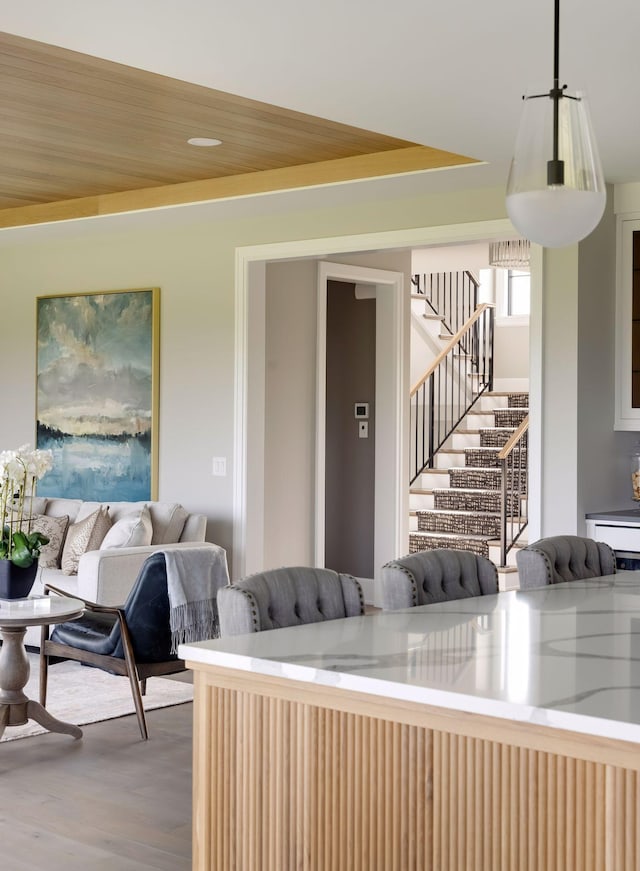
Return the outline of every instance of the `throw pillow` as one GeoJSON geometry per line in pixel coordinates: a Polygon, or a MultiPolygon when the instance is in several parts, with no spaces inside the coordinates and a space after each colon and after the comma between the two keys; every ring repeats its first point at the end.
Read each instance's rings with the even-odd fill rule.
{"type": "Polygon", "coordinates": [[[49,543],[43,546],[40,551],[39,566],[43,568],[60,568],[60,557],[69,521],[69,515],[57,517],[45,515],[35,515],[31,521],[31,531],[38,531],[49,538],[49,543]]]}
{"type": "Polygon", "coordinates": [[[111,520],[107,506],[97,510],[87,517],[69,527],[61,559],[61,567],[64,574],[68,575],[77,574],[79,561],[82,555],[86,552],[98,549],[111,526],[111,520]]]}
{"type": "Polygon", "coordinates": [[[140,511],[136,511],[124,516],[113,525],[106,535],[100,546],[100,549],[107,549],[127,547],[147,546],[151,544],[152,534],[152,526],[149,508],[145,505],[140,511]]]}

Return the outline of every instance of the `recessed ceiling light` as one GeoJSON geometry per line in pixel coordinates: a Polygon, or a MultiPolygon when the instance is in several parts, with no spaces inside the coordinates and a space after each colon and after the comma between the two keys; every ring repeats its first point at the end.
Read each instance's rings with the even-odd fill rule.
{"type": "Polygon", "coordinates": [[[188,144],[199,147],[212,147],[217,146],[222,144],[222,141],[218,139],[205,137],[194,137],[187,140],[188,144]]]}

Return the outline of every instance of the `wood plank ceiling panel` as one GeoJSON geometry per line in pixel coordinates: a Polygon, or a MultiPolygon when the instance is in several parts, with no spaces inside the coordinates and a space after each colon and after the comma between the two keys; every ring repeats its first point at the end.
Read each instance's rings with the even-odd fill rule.
{"type": "MultiPolygon", "coordinates": [[[[243,177],[297,167],[356,159],[356,178],[363,175],[357,159],[367,155],[401,154],[406,150],[415,164],[416,144],[266,104],[5,33],[0,33],[0,194],[1,226],[12,224],[5,211],[19,207],[29,207],[208,180],[243,177]],[[204,149],[187,145],[187,138],[204,135],[223,140],[219,147],[204,149]]],[[[474,162],[468,158],[418,146],[425,168],[474,162]]],[[[77,212],[84,214],[91,208],[85,203],[77,212]]],[[[349,174],[343,167],[338,175],[349,174]]]]}

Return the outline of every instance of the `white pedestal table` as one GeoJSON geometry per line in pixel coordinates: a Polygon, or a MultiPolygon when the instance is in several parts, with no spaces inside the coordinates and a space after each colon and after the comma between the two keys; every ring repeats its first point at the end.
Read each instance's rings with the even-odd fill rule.
{"type": "Polygon", "coordinates": [[[67,734],[75,738],[82,738],[82,730],[75,725],[64,722],[52,716],[40,703],[30,699],[23,693],[30,674],[30,666],[24,643],[24,637],[28,626],[46,625],[64,622],[82,616],[85,604],[79,599],[54,596],[42,596],[15,600],[0,599],[0,635],[2,642],[0,653],[0,738],[7,726],[23,725],[31,718],[49,731],[67,734]]]}

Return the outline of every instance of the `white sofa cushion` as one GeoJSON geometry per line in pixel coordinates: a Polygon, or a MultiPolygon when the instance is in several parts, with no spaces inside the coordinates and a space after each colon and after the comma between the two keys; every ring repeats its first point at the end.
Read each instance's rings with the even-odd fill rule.
{"type": "Polygon", "coordinates": [[[142,509],[130,513],[116,521],[108,532],[100,545],[100,549],[145,546],[150,545],[152,540],[152,527],[149,509],[146,504],[142,509]]]}
{"type": "MultiPolygon", "coordinates": [[[[140,510],[147,505],[150,512],[152,529],[152,545],[178,542],[189,514],[183,506],[177,503],[159,502],[108,502],[110,516],[114,522],[136,510],[140,510]]],[[[101,507],[104,503],[94,502],[84,502],[79,509],[77,517],[78,521],[85,518],[101,507]]]]}
{"type": "Polygon", "coordinates": [[[157,502],[149,504],[153,530],[152,545],[179,542],[189,514],[183,506],[177,503],[167,503],[157,502]]]}

